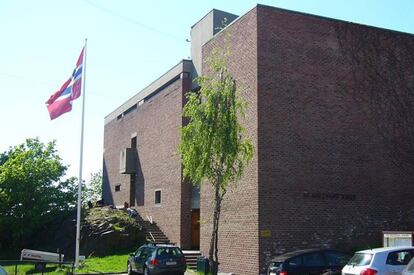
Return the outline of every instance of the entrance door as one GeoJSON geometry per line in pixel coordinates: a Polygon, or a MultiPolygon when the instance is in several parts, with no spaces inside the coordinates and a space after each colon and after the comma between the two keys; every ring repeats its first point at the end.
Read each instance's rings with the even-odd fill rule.
{"type": "Polygon", "coordinates": [[[192,249],[199,249],[200,243],[200,221],[199,223],[200,217],[200,210],[198,209],[192,209],[191,230],[191,245],[192,249]]]}

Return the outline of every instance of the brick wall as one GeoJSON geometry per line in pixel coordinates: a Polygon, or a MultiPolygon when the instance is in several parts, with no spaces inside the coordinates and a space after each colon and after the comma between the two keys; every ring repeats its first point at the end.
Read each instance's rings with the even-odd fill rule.
{"type": "MultiPolygon", "coordinates": [[[[337,30],[345,23],[262,6],[257,7],[258,28],[258,122],[259,201],[260,231],[264,236],[260,238],[260,264],[262,272],[271,256],[300,248],[321,247],[335,247],[343,249],[354,249],[370,246],[381,245],[381,230],[412,230],[414,226],[414,214],[412,176],[403,174],[389,158],[372,119],[362,110],[366,107],[359,105],[347,91],[352,91],[353,81],[346,76],[349,70],[340,49],[337,30]]],[[[357,26],[356,31],[373,30],[364,26],[357,26]]]]}
{"type": "Polygon", "coordinates": [[[115,119],[105,125],[104,156],[104,172],[107,176],[104,182],[104,194],[105,202],[109,202],[112,195],[113,205],[123,205],[124,201],[129,201],[129,189],[130,175],[123,175],[119,173],[119,153],[122,148],[130,147],[131,134],[137,133],[138,166],[136,185],[136,208],[142,217],[151,216],[160,228],[172,242],[175,242],[183,247],[189,247],[191,240],[188,233],[191,228],[191,216],[190,207],[191,189],[188,185],[184,185],[181,180],[181,164],[177,149],[179,141],[179,130],[182,124],[181,114],[183,95],[183,89],[191,86],[191,81],[188,77],[179,79],[138,107],[137,111],[131,112],[121,119],[115,119]],[[160,205],[155,205],[155,192],[158,188],[162,192],[162,200],[160,205]],[[121,192],[115,192],[113,187],[121,183],[121,192]],[[109,194],[109,189],[113,191],[109,194]]]}
{"type": "MultiPolygon", "coordinates": [[[[404,173],[394,165],[373,121],[372,114],[347,91],[354,91],[355,84],[348,74],[350,68],[343,55],[338,38],[338,32],[345,23],[259,5],[238,19],[203,46],[203,60],[216,47],[224,47],[228,38],[231,54],[228,66],[248,106],[243,124],[256,149],[254,157],[241,180],[230,186],[223,202],[219,236],[220,271],[246,275],[264,272],[266,265],[272,256],[300,248],[330,247],[348,250],[381,244],[381,230],[410,230],[414,229],[413,175],[404,173]]],[[[119,174],[119,149],[130,146],[130,135],[136,132],[138,139],[139,170],[136,187],[137,209],[143,216],[150,214],[171,240],[186,248],[190,245],[191,215],[190,209],[191,187],[181,181],[181,168],[177,148],[182,118],[183,92],[191,87],[190,79],[180,79],[123,119],[110,122],[105,126],[104,157],[104,199],[118,205],[129,200],[129,176],[119,174]],[[162,189],[162,206],[154,206],[154,189],[162,189]],[[112,192],[115,184],[122,184],[121,192],[112,192]]],[[[200,213],[201,217],[200,244],[202,253],[207,256],[211,234],[212,190],[207,183],[201,187],[200,213]]],[[[355,25],[355,30],[375,30],[368,27],[355,25]]],[[[202,72],[209,72],[205,63],[202,72]]],[[[391,39],[395,33],[387,32],[391,39]]]]}
{"type": "MultiPolygon", "coordinates": [[[[257,154],[247,168],[243,177],[239,182],[230,185],[222,203],[222,209],[219,230],[219,269],[223,272],[233,272],[237,274],[257,274],[259,261],[258,242],[258,203],[257,172],[257,154]]],[[[256,21],[256,10],[254,9],[228,27],[225,33],[219,34],[209,42],[203,46],[203,57],[204,61],[214,47],[224,47],[228,38],[231,53],[229,64],[229,69],[236,80],[236,84],[242,96],[248,103],[246,116],[242,123],[246,130],[246,134],[257,148],[257,116],[256,112],[257,102],[257,88],[256,21]]],[[[200,244],[203,255],[208,255],[212,226],[212,208],[213,198],[210,186],[206,184],[201,187],[201,237],[200,244]]],[[[208,68],[204,63],[203,72],[207,72],[208,68]]]]}

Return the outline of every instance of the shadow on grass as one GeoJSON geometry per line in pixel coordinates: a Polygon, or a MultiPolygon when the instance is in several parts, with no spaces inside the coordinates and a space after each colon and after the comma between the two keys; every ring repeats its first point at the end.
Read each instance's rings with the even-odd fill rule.
{"type": "Polygon", "coordinates": [[[48,273],[55,272],[57,268],[55,267],[46,267],[40,270],[38,270],[35,268],[30,269],[26,271],[26,274],[31,274],[48,273]]]}
{"type": "Polygon", "coordinates": [[[46,267],[41,269],[32,268],[25,271],[25,274],[46,274],[50,273],[57,274],[67,274],[69,271],[69,274],[72,270],[72,268],[63,266],[62,267],[54,266],[46,267]]]}

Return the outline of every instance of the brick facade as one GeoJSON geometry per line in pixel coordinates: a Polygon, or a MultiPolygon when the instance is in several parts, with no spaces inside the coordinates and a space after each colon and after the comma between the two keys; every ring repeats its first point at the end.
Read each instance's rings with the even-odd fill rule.
{"type": "MultiPolygon", "coordinates": [[[[414,214],[412,176],[403,173],[388,156],[372,119],[363,112],[363,108],[352,96],[352,90],[355,85],[347,75],[350,69],[341,50],[338,32],[348,23],[258,6],[258,93],[259,212],[259,230],[269,230],[272,236],[260,239],[261,267],[273,255],[300,248],[319,247],[334,247],[347,250],[376,245],[381,246],[381,230],[412,230],[414,226],[414,214]]],[[[383,32],[385,31],[354,24],[354,32],[383,32]]],[[[392,40],[399,34],[385,32],[392,40]]],[[[414,51],[414,38],[410,42],[414,51]]]]}
{"type": "MultiPolygon", "coordinates": [[[[381,231],[386,230],[412,231],[414,227],[414,198],[413,175],[405,172],[395,165],[375,122],[374,114],[364,102],[355,100],[355,92],[364,94],[365,90],[358,90],[356,81],[365,75],[362,69],[352,67],[344,53],[340,38],[344,26],[350,26],[355,34],[378,32],[387,36],[388,42],[402,35],[414,53],[414,38],[410,35],[258,5],[231,24],[202,47],[203,60],[216,47],[230,46],[229,68],[248,106],[243,124],[255,147],[255,154],[242,179],[230,187],[223,202],[219,236],[220,271],[246,275],[263,273],[268,262],[272,256],[296,249],[315,247],[327,247],[350,250],[381,244],[381,231]]],[[[191,187],[182,181],[180,161],[177,151],[179,140],[179,128],[184,124],[181,115],[185,92],[191,89],[191,78],[180,78],[130,114],[118,120],[114,119],[105,125],[104,180],[105,199],[115,204],[123,203],[129,196],[129,175],[120,175],[118,169],[120,148],[129,147],[131,135],[136,132],[138,142],[139,170],[136,185],[137,208],[141,215],[151,215],[170,239],[185,248],[189,248],[191,232],[191,187]],[[162,189],[162,206],[154,206],[154,189],[162,189]],[[121,183],[121,191],[114,192],[114,185],[121,183]]],[[[212,193],[207,183],[201,187],[200,216],[200,250],[207,256],[211,235],[212,193]]],[[[202,72],[208,72],[208,68],[204,63],[202,72]]]]}
{"type": "MultiPolygon", "coordinates": [[[[219,227],[219,266],[220,270],[242,274],[257,274],[259,262],[259,243],[258,230],[259,226],[258,199],[258,165],[257,150],[242,178],[239,182],[230,185],[222,203],[221,220],[219,227]]],[[[231,57],[228,63],[229,69],[236,80],[236,84],[242,96],[248,103],[243,126],[246,130],[246,136],[250,138],[255,148],[257,148],[257,52],[256,11],[253,10],[242,17],[228,27],[226,32],[219,34],[203,46],[203,58],[207,57],[213,48],[230,46],[231,57]]],[[[212,226],[212,206],[213,196],[210,188],[206,183],[201,190],[201,238],[200,243],[202,254],[208,255],[212,226]]],[[[203,72],[208,71],[208,66],[204,63],[203,72]]]]}
{"type": "Polygon", "coordinates": [[[182,125],[181,113],[184,89],[191,87],[191,79],[182,77],[177,80],[139,106],[136,111],[131,112],[120,119],[115,119],[105,125],[104,154],[104,198],[105,204],[112,204],[116,206],[122,206],[125,201],[129,203],[130,185],[130,175],[119,174],[119,154],[120,150],[131,146],[131,139],[132,135],[137,135],[138,168],[135,189],[135,207],[143,218],[151,217],[170,240],[184,247],[189,247],[190,237],[188,233],[190,229],[191,214],[190,209],[191,186],[181,183],[181,164],[177,149],[179,141],[179,130],[182,125]],[[155,205],[155,190],[161,190],[161,204],[155,205]],[[121,192],[114,192],[114,186],[121,184],[121,192]],[[174,208],[178,211],[170,211],[174,208]]]}

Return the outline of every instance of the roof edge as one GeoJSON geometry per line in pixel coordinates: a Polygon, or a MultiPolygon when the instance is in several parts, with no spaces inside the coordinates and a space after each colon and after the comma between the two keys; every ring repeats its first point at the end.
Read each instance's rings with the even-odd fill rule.
{"type": "Polygon", "coordinates": [[[183,59],[176,65],[151,83],[136,94],[126,101],[120,106],[110,113],[104,118],[104,123],[105,125],[130,108],[135,104],[136,104],[145,98],[149,96],[155,92],[161,87],[182,73],[185,72],[191,73],[193,70],[193,66],[192,61],[187,59],[183,59]]]}
{"type": "Polygon", "coordinates": [[[257,4],[256,7],[266,8],[269,9],[273,9],[288,13],[301,15],[327,20],[333,21],[341,23],[346,23],[350,24],[357,25],[364,27],[372,28],[385,31],[393,32],[406,35],[414,36],[414,33],[410,33],[408,32],[390,29],[387,28],[370,25],[355,22],[351,21],[346,21],[348,20],[334,18],[321,15],[317,15],[315,14],[298,11],[277,7],[261,4],[257,4]]]}

